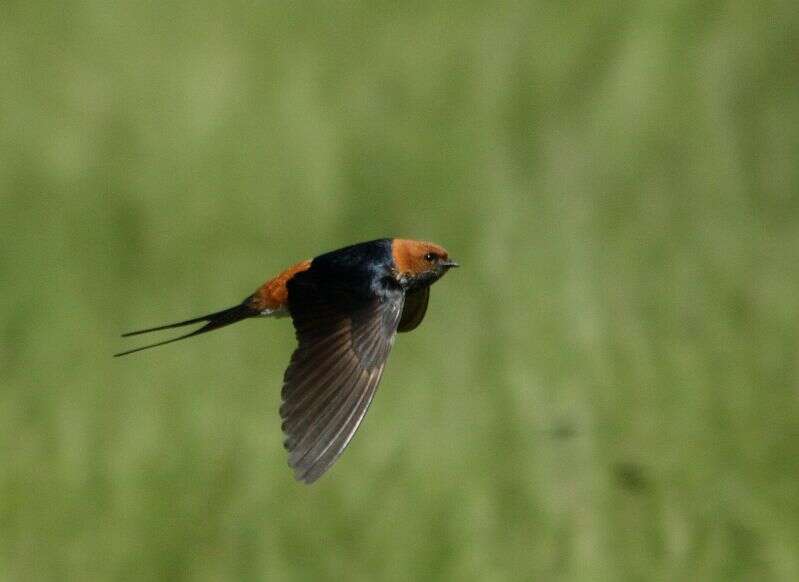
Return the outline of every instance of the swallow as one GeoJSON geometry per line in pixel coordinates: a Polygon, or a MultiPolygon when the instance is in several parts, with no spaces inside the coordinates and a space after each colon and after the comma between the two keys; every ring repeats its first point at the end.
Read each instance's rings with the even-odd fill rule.
{"type": "Polygon", "coordinates": [[[379,239],[345,247],[293,265],[262,285],[238,305],[200,317],[123,334],[125,337],[203,323],[198,329],[181,336],[114,354],[122,356],[203,334],[249,318],[291,316],[298,344],[284,374],[280,412],[288,461],[296,479],[309,484],[321,477],[336,461],[350,442],[366,413],[379,383],[396,334],[413,330],[422,322],[428,307],[430,287],[452,268],[459,266],[443,247],[432,243],[405,239],[379,239]]]}

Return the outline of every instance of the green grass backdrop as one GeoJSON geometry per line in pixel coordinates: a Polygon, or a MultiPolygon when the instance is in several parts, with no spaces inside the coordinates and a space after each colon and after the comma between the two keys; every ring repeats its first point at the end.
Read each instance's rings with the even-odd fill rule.
{"type": "Polygon", "coordinates": [[[514,2],[506,3],[13,1],[4,1],[0,15],[0,580],[459,580],[719,580],[799,580],[799,13],[794,2],[514,2]],[[119,360],[120,332],[224,308],[291,263],[349,243],[384,236],[430,239],[444,245],[464,266],[436,285],[425,324],[398,339],[374,404],[353,443],[330,473],[311,488],[293,482],[285,461],[277,412],[282,374],[295,342],[289,321],[250,321],[211,335],[119,360]]]}

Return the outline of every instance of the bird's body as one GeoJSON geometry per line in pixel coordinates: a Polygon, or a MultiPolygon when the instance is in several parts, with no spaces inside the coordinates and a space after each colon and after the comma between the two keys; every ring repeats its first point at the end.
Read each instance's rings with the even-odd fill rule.
{"type": "Polygon", "coordinates": [[[370,404],[397,332],[411,331],[421,323],[427,309],[430,285],[458,263],[449,260],[447,251],[435,244],[405,239],[379,239],[342,248],[293,265],[265,283],[238,305],[206,316],[126,334],[133,335],[204,322],[204,326],[186,335],[117,354],[124,355],[211,331],[248,318],[291,316],[299,344],[285,373],[280,411],[289,461],[298,479],[310,483],[316,480],[333,464],[352,438],[370,404]]]}

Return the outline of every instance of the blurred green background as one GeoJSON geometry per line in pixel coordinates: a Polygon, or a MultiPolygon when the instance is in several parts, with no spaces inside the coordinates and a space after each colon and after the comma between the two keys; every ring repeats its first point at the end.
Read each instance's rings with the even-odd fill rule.
{"type": "Polygon", "coordinates": [[[6,0],[0,8],[0,382],[0,580],[665,580],[799,580],[799,13],[794,2],[569,2],[487,3],[21,2],[6,0]],[[289,321],[256,321],[119,361],[110,354],[138,343],[122,341],[119,332],[226,308],[293,261],[382,235],[421,238],[442,243],[464,266],[436,285],[425,324],[397,341],[375,402],[354,442],[330,473],[310,489],[293,481],[285,460],[277,411],[282,374],[295,342],[289,321]]]}

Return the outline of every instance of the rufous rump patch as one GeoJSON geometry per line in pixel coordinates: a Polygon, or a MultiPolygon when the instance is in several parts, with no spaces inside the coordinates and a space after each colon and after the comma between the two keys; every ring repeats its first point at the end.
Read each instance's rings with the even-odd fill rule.
{"type": "Polygon", "coordinates": [[[392,243],[392,255],[396,271],[400,276],[404,274],[417,275],[430,269],[430,264],[424,257],[429,253],[433,253],[441,257],[446,260],[449,257],[447,251],[442,247],[433,243],[406,239],[394,239],[392,243]]]}
{"type": "Polygon", "coordinates": [[[304,260],[288,268],[275,277],[271,279],[258,288],[252,296],[251,303],[252,307],[260,311],[275,311],[287,307],[288,299],[288,291],[286,284],[298,273],[307,270],[311,264],[311,260],[304,260]]]}

